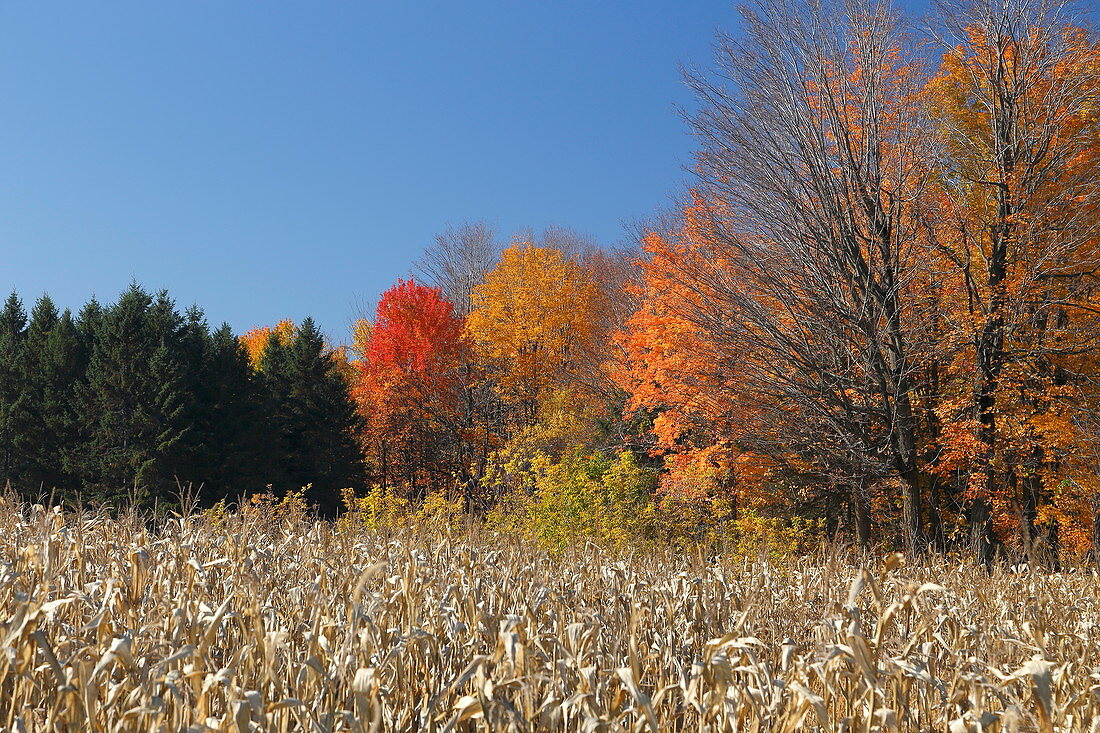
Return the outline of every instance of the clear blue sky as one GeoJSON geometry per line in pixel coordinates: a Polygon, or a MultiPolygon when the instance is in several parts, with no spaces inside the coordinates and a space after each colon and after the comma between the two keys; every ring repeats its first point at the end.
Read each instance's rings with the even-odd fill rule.
{"type": "Polygon", "coordinates": [[[486,218],[505,235],[524,227],[566,224],[608,245],[623,237],[622,225],[663,208],[681,184],[693,145],[674,109],[691,101],[680,77],[679,64],[708,61],[715,28],[736,28],[737,16],[731,0],[377,1],[148,0],[80,2],[6,1],[0,13],[0,291],[15,289],[29,302],[46,290],[62,305],[77,308],[93,294],[109,301],[133,278],[152,289],[167,287],[182,307],[198,302],[215,324],[225,319],[237,330],[310,314],[338,341],[358,309],[402,275],[432,236],[449,222],[486,218]]]}

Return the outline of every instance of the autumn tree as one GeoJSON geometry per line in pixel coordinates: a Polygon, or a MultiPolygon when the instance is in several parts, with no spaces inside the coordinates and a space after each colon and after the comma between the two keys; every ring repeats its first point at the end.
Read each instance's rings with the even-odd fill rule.
{"type": "Polygon", "coordinates": [[[478,355],[495,368],[493,378],[502,396],[516,406],[522,421],[530,422],[536,414],[540,397],[555,386],[566,384],[578,367],[577,358],[585,342],[593,336],[595,287],[581,266],[558,250],[518,244],[504,250],[500,262],[474,291],[473,306],[466,327],[478,355]]]}
{"type": "Polygon", "coordinates": [[[253,368],[258,368],[261,357],[270,342],[274,340],[286,345],[292,341],[297,332],[297,327],[293,321],[289,319],[280,320],[275,326],[259,326],[248,330],[239,337],[248,357],[249,362],[253,368]]]}
{"type": "Polygon", "coordinates": [[[476,430],[461,407],[464,386],[461,368],[466,361],[467,346],[463,337],[463,323],[454,313],[453,305],[442,297],[440,290],[408,280],[401,280],[381,296],[373,321],[357,328],[357,374],[354,392],[365,419],[364,440],[374,479],[386,487],[398,486],[411,495],[423,495],[433,490],[452,488],[455,483],[465,484],[471,469],[466,442],[474,438],[476,430]]]}
{"type": "Polygon", "coordinates": [[[746,39],[719,42],[719,72],[689,78],[704,104],[692,125],[701,142],[698,185],[679,225],[649,235],[640,306],[620,340],[630,357],[624,375],[634,406],[652,410],[659,448],[670,452],[672,465],[710,465],[709,473],[744,486],[747,476],[795,509],[846,491],[855,534],[865,542],[873,525],[888,528],[899,499],[901,539],[915,549],[930,537],[943,545],[967,522],[983,561],[1016,529],[1020,551],[1056,553],[1062,537],[1088,542],[1089,515],[1100,505],[1095,466],[1097,307],[1097,55],[1096,38],[1075,25],[1064,3],[1029,1],[944,4],[942,68],[931,76],[898,30],[896,14],[884,3],[848,2],[825,6],[765,2],[745,12],[746,39]]]}
{"type": "Polygon", "coordinates": [[[805,7],[766,1],[745,12],[745,40],[722,37],[718,49],[719,72],[688,77],[704,105],[691,124],[703,147],[698,155],[699,182],[678,246],[669,252],[668,284],[683,292],[675,317],[706,335],[699,348],[713,352],[693,361],[710,374],[727,362],[739,375],[737,380],[719,380],[718,389],[729,392],[755,416],[745,433],[721,436],[798,469],[803,478],[844,488],[852,497],[858,526],[866,527],[865,483],[898,485],[902,501],[901,535],[910,548],[923,544],[922,497],[932,489],[918,448],[923,410],[916,400],[922,344],[920,311],[907,301],[913,285],[927,279],[919,204],[928,127],[914,101],[924,80],[921,66],[906,59],[896,14],[885,4],[854,2],[805,7]]]}
{"type": "MultiPolygon", "coordinates": [[[[1055,0],[943,2],[937,38],[945,49],[940,72],[928,85],[928,98],[938,123],[943,147],[936,179],[937,241],[962,294],[953,320],[958,351],[951,366],[953,396],[943,407],[943,418],[954,426],[941,443],[941,468],[962,478],[973,540],[983,560],[990,560],[995,537],[1003,541],[1017,523],[1023,550],[1054,549],[1054,487],[1069,479],[1079,485],[1094,469],[1074,475],[1070,469],[1081,452],[1080,411],[1096,409],[1092,387],[1098,331],[1095,306],[1096,274],[1100,259],[1097,216],[1100,191],[1097,109],[1100,75],[1096,37],[1080,28],[1069,4],[1055,0]]],[[[1071,515],[1064,524],[1081,524],[1071,515]]]]}

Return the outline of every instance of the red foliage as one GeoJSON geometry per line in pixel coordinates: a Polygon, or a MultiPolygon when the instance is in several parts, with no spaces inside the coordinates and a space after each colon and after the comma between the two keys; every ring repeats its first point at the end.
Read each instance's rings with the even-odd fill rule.
{"type": "Polygon", "coordinates": [[[454,366],[464,347],[462,339],[463,324],[454,314],[454,306],[442,297],[438,289],[419,284],[412,280],[401,280],[383,294],[377,308],[376,317],[363,348],[361,369],[368,375],[379,375],[383,373],[401,374],[419,379],[436,380],[445,376],[454,366]]]}
{"type": "Polygon", "coordinates": [[[381,297],[373,324],[364,323],[356,330],[357,376],[352,390],[365,417],[364,443],[369,464],[373,467],[376,480],[383,485],[399,486],[410,493],[422,493],[445,485],[454,478],[457,457],[451,454],[460,441],[456,439],[460,421],[460,400],[463,384],[461,364],[467,351],[462,321],[454,315],[453,305],[441,296],[440,290],[402,279],[381,297]]]}

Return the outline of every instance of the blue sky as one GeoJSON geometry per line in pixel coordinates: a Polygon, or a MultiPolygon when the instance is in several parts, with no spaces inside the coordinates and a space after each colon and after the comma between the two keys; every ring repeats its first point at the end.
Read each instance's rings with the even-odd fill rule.
{"type": "Polygon", "coordinates": [[[486,218],[504,235],[523,227],[570,226],[608,245],[623,237],[622,223],[645,217],[667,204],[684,180],[692,143],[674,108],[692,101],[680,78],[679,64],[708,61],[715,28],[735,29],[738,18],[731,0],[601,0],[425,2],[230,0],[57,2],[7,0],[0,13],[0,291],[18,290],[28,303],[46,290],[62,305],[76,308],[94,294],[109,301],[133,278],[152,289],[167,288],[182,306],[199,303],[213,322],[228,321],[236,330],[312,314],[333,338],[342,341],[353,316],[407,270],[431,236],[451,222],[486,218]]]}

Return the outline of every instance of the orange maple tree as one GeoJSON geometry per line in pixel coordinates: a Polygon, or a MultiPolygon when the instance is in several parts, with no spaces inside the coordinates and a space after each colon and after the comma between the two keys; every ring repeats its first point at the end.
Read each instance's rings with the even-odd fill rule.
{"type": "Polygon", "coordinates": [[[937,446],[937,470],[958,483],[967,505],[973,538],[988,559],[995,543],[1011,543],[1028,555],[1052,553],[1059,544],[1080,551],[1091,543],[1091,498],[1096,495],[1095,463],[1088,448],[1095,436],[1085,429],[1097,407],[1091,386],[1100,331],[1095,308],[1096,274],[1100,261],[1100,239],[1097,235],[1100,188],[1096,170],[1100,136],[1095,106],[1100,90],[1100,47],[1089,33],[1037,13],[1024,13],[1000,23],[981,16],[957,18],[957,43],[945,52],[939,73],[928,83],[927,100],[939,127],[946,154],[935,179],[936,236],[947,276],[961,296],[947,319],[956,350],[943,360],[944,398],[937,410],[945,427],[937,446]]]}

